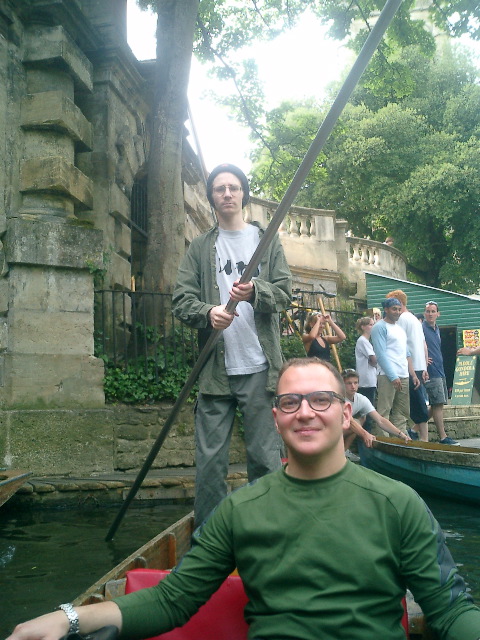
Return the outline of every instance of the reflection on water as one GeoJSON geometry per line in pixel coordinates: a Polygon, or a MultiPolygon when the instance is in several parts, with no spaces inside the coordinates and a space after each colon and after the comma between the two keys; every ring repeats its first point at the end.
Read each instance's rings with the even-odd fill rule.
{"type": "MultiPolygon", "coordinates": [[[[0,638],[4,638],[16,623],[53,609],[61,603],[71,601],[90,585],[124,558],[155,535],[191,510],[190,505],[131,507],[127,512],[113,542],[107,543],[103,541],[117,513],[116,509],[99,509],[84,511],[49,511],[20,512],[3,508],[0,515],[0,638]]],[[[449,548],[477,604],[480,602],[480,508],[460,503],[456,504],[425,496],[426,500],[445,532],[449,548]]]]}

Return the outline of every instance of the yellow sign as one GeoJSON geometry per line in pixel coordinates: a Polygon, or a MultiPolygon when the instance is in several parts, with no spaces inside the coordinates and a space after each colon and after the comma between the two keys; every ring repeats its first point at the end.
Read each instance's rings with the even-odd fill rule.
{"type": "Polygon", "coordinates": [[[480,346],[480,329],[469,329],[467,330],[463,330],[463,347],[474,348],[480,346]]]}

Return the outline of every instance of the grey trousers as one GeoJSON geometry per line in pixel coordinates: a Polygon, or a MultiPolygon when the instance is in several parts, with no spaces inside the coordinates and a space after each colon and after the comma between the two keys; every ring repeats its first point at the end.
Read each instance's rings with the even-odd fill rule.
{"type": "Polygon", "coordinates": [[[267,370],[258,373],[238,376],[228,376],[232,396],[215,396],[200,393],[197,400],[195,416],[196,464],[195,499],[195,525],[199,526],[208,516],[213,509],[227,494],[226,478],[228,473],[229,455],[229,448],[237,404],[243,416],[244,432],[247,457],[247,472],[249,482],[281,467],[280,450],[280,439],[276,430],[272,413],[272,404],[273,394],[265,389],[267,378],[267,370]]]}

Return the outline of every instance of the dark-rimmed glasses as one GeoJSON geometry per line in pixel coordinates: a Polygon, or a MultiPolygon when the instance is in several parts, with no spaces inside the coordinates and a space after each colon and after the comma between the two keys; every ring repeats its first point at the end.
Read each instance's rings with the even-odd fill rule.
{"type": "Polygon", "coordinates": [[[293,413],[299,410],[303,399],[306,399],[311,409],[319,412],[326,411],[331,405],[334,399],[335,398],[344,404],[345,398],[333,391],[315,391],[305,394],[296,394],[292,393],[282,394],[275,396],[275,406],[284,413],[293,413]]]}
{"type": "Polygon", "coordinates": [[[242,187],[238,185],[221,185],[213,187],[213,192],[219,195],[221,195],[225,194],[227,187],[231,194],[235,194],[242,190],[242,187]]]}

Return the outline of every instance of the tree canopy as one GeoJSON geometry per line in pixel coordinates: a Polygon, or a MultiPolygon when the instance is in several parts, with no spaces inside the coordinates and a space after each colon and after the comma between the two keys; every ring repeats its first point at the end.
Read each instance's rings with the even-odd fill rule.
{"type": "MultiPolygon", "coordinates": [[[[181,183],[183,123],[186,118],[188,72],[193,53],[220,78],[229,78],[235,83],[236,93],[219,100],[228,106],[233,116],[251,128],[254,136],[266,149],[271,137],[267,132],[262,89],[256,78],[255,60],[237,60],[235,53],[254,41],[271,38],[294,25],[299,15],[308,10],[330,25],[331,36],[339,38],[349,37],[352,49],[359,50],[386,0],[280,0],[138,0],[139,6],[152,8],[157,14],[157,66],[154,109],[148,171],[148,220],[149,234],[145,264],[145,280],[148,289],[166,291],[171,289],[184,242],[184,218],[181,183]]],[[[435,40],[425,24],[425,17],[451,35],[457,36],[466,33],[480,39],[478,0],[435,0],[419,15],[415,11],[416,0],[404,0],[390,27],[388,36],[381,44],[365,76],[364,86],[372,101],[386,100],[385,87],[390,87],[388,99],[409,96],[413,82],[408,66],[402,65],[398,52],[402,46],[415,46],[426,55],[432,55],[435,49],[435,40]]],[[[452,104],[451,109],[458,113],[469,106],[452,104]]],[[[476,96],[470,96],[471,104],[474,109],[476,96]]],[[[326,167],[319,166],[318,172],[326,171],[326,167]]]]}
{"type": "MultiPolygon", "coordinates": [[[[471,293],[480,287],[480,266],[476,257],[480,241],[480,220],[478,214],[480,190],[480,87],[475,81],[478,70],[462,54],[448,54],[428,59],[418,46],[404,48],[398,55],[399,64],[411,68],[413,85],[405,97],[387,100],[364,85],[357,90],[316,163],[297,201],[298,205],[336,209],[338,217],[347,219],[355,235],[383,241],[387,235],[395,236],[395,245],[406,254],[412,277],[426,284],[471,293]]],[[[326,105],[305,104],[283,104],[267,115],[268,144],[273,153],[260,147],[254,152],[253,181],[255,191],[269,198],[279,199],[285,184],[289,184],[299,157],[303,156],[322,119],[326,105]]]]}

